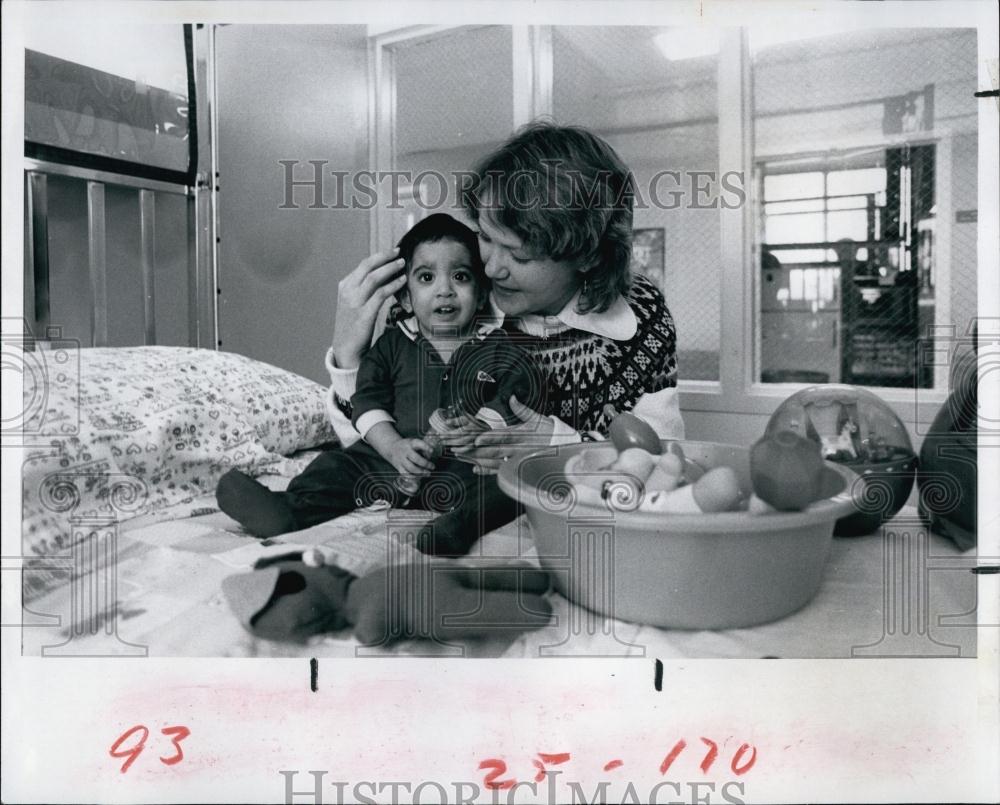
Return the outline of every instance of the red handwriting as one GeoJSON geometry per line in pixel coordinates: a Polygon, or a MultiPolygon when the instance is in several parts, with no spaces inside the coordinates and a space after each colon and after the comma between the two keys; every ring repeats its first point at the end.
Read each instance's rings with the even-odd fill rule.
{"type": "Polygon", "coordinates": [[[570,753],[543,753],[539,752],[538,755],[539,760],[532,760],[533,764],[538,770],[534,778],[534,782],[540,782],[544,780],[547,770],[544,764],[550,764],[555,765],[567,762],[570,758],[570,753]]]}
{"type": "Polygon", "coordinates": [[[680,739],[666,756],[661,764],[659,768],[661,775],[665,774],[669,769],[679,754],[683,751],[687,744],[683,739],[680,739]]]}
{"type": "Polygon", "coordinates": [[[479,765],[479,769],[491,769],[492,771],[484,777],[484,788],[491,790],[505,790],[514,786],[516,781],[512,779],[498,781],[497,778],[504,774],[507,770],[507,765],[503,760],[491,758],[481,761],[479,765]]]}
{"type": "Polygon", "coordinates": [[[161,729],[161,733],[165,735],[173,735],[172,743],[177,753],[168,758],[160,757],[160,761],[166,765],[173,765],[179,762],[183,759],[183,753],[179,744],[181,740],[185,739],[190,733],[189,729],[183,726],[175,726],[161,729]]]}
{"type": "MultiPolygon", "coordinates": [[[[489,769],[489,773],[484,778],[483,785],[487,790],[506,790],[518,785],[518,781],[512,778],[498,779],[508,772],[508,767],[505,761],[499,758],[490,758],[480,762],[479,770],[489,769]]],[[[730,770],[739,777],[747,772],[755,765],[757,758],[757,748],[751,744],[742,743],[730,759],[730,770]]],[[[536,770],[534,782],[542,782],[549,771],[549,766],[562,764],[567,762],[572,758],[569,752],[553,753],[538,752],[532,764],[536,770]]],[[[714,740],[703,736],[699,738],[705,745],[707,749],[698,767],[707,775],[719,756],[719,744],[714,740]]],[[[683,739],[679,739],[665,756],[659,767],[660,774],[665,776],[677,759],[687,747],[687,742],[683,739]]],[[[604,773],[624,766],[625,761],[616,758],[605,763],[603,767],[604,773]]]]}
{"type": "Polygon", "coordinates": [[[706,774],[714,762],[718,754],[718,750],[717,743],[708,738],[702,737],[701,739],[709,748],[709,749],[700,765],[701,770],[706,774]]]}
{"type": "MultiPolygon", "coordinates": [[[[149,735],[149,729],[143,725],[136,725],[121,734],[108,751],[110,756],[116,758],[126,758],[119,771],[124,774],[143,751],[147,739],[149,735]],[[135,733],[141,733],[141,737],[126,749],[122,747],[135,733]]],[[[184,726],[169,726],[160,730],[161,734],[168,736],[172,736],[171,743],[176,752],[172,756],[158,758],[165,765],[173,765],[180,762],[184,756],[179,743],[190,735],[190,730],[184,726]]]]}
{"type": "Polygon", "coordinates": [[[756,762],[757,754],[757,750],[755,746],[744,743],[740,747],[735,754],[731,763],[731,770],[737,775],[741,775],[750,770],[756,762]],[[741,766],[738,765],[743,756],[749,750],[751,753],[749,760],[741,766]]]}
{"type": "Polygon", "coordinates": [[[145,726],[137,725],[128,730],[119,737],[112,746],[108,753],[113,757],[118,758],[124,757],[128,759],[122,764],[121,773],[125,773],[142,751],[149,732],[145,726]],[[132,734],[138,731],[142,731],[142,736],[134,746],[128,749],[119,751],[121,746],[132,734]]]}

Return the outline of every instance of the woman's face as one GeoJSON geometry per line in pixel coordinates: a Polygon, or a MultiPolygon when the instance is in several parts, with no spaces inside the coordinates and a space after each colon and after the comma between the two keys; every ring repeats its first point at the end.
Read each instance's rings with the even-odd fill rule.
{"type": "Polygon", "coordinates": [[[479,245],[487,276],[491,281],[494,298],[499,308],[508,316],[528,314],[551,315],[558,314],[579,288],[583,276],[570,261],[556,261],[530,253],[516,234],[498,225],[485,214],[479,217],[479,245]]]}

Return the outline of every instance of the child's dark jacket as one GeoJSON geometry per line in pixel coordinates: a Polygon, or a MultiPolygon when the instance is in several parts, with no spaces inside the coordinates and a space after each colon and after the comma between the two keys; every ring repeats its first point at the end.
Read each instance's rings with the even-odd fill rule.
{"type": "Polygon", "coordinates": [[[359,367],[356,391],[351,400],[353,422],[356,428],[366,413],[385,410],[395,421],[395,428],[405,438],[421,437],[428,429],[428,419],[435,409],[456,406],[466,413],[484,420],[493,427],[517,422],[507,402],[512,395],[536,412],[544,410],[545,384],[531,357],[514,342],[508,333],[496,328],[480,327],[478,333],[459,347],[447,365],[428,340],[418,333],[411,319],[387,329],[366,354],[359,367]]]}

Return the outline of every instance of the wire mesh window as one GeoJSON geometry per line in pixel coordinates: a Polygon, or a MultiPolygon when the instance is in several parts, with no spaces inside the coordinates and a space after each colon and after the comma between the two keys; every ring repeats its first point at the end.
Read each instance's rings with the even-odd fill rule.
{"type": "Polygon", "coordinates": [[[751,34],[757,211],[759,377],[762,382],[842,382],[868,386],[945,387],[948,373],[926,361],[934,348],[919,345],[952,324],[959,334],[966,332],[976,315],[976,223],[961,214],[962,207],[976,207],[976,31],[961,29],[886,30],[778,37],[751,34]]]}
{"type": "Polygon", "coordinates": [[[637,184],[636,234],[633,269],[649,276],[662,290],[677,326],[679,372],[682,380],[719,380],[719,358],[721,255],[720,220],[716,178],[719,168],[717,90],[718,37],[713,30],[706,34],[680,28],[555,26],[552,39],[553,61],[552,111],[557,123],[588,126],[609,141],[634,173],[637,184]],[[693,182],[708,190],[695,197],[693,182]]]}
{"type": "Polygon", "coordinates": [[[513,128],[512,32],[506,25],[459,29],[426,39],[409,40],[392,46],[396,105],[394,134],[395,169],[408,174],[400,187],[400,209],[393,217],[391,237],[394,244],[412,224],[439,208],[461,219],[463,211],[457,206],[456,175],[471,169],[477,161],[505,139],[513,128]]]}

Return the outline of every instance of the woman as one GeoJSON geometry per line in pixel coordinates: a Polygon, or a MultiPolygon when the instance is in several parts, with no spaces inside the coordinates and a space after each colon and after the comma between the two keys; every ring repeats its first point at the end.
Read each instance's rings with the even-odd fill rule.
{"type": "MultiPolygon", "coordinates": [[[[537,412],[510,401],[522,424],[481,432],[472,447],[455,449],[477,464],[477,471],[490,477],[503,462],[527,449],[604,438],[611,420],[606,405],[644,417],[662,438],[684,438],[676,390],[675,328],[661,294],[646,278],[629,276],[633,211],[633,182],[630,172],[607,143],[584,129],[534,123],[525,128],[479,163],[472,186],[463,187],[463,203],[479,228],[479,243],[488,278],[492,281],[491,303],[495,317],[535,356],[547,379],[544,410],[537,412]]],[[[339,283],[334,343],[326,356],[331,378],[330,411],[334,427],[345,443],[358,439],[347,415],[358,364],[370,343],[379,309],[406,282],[394,250],[372,255],[339,283]]],[[[477,498],[438,518],[421,534],[417,544],[425,553],[463,555],[483,533],[510,520],[520,511],[487,476],[477,498]]]]}

